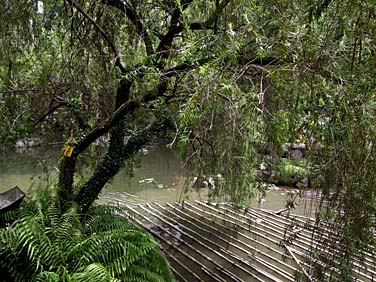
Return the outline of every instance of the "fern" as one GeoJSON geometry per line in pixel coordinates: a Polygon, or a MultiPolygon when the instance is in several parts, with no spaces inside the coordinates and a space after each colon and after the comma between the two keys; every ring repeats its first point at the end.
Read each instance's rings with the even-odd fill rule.
{"type": "Polygon", "coordinates": [[[103,282],[118,282],[122,281],[113,277],[112,277],[107,268],[102,265],[97,263],[93,263],[93,264],[88,265],[82,273],[77,273],[73,275],[72,276],[72,280],[78,282],[91,281],[96,282],[94,281],[103,282]]]}
{"type": "Polygon", "coordinates": [[[53,272],[42,272],[37,275],[36,275],[32,281],[33,282],[59,282],[59,275],[57,273],[53,272]]]}
{"type": "Polygon", "coordinates": [[[47,200],[49,204],[37,202],[28,206],[27,210],[18,213],[22,216],[7,229],[0,229],[0,272],[6,277],[4,281],[112,281],[149,281],[164,282],[175,281],[168,263],[156,242],[151,236],[135,226],[122,216],[120,209],[98,206],[91,209],[83,219],[74,205],[62,214],[54,195],[50,195],[47,200]]]}

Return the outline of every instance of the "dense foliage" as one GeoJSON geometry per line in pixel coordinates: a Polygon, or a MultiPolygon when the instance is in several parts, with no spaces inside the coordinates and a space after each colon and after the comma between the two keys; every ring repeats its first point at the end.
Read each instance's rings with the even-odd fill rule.
{"type": "Polygon", "coordinates": [[[29,200],[27,204],[18,213],[22,215],[7,229],[0,230],[0,261],[1,281],[118,281],[150,281],[161,282],[174,281],[169,265],[152,236],[144,231],[136,227],[121,215],[124,211],[113,208],[98,206],[93,207],[83,220],[76,207],[72,207],[61,213],[56,198],[50,195],[49,199],[42,197],[33,202],[29,200]]]}
{"type": "Polygon", "coordinates": [[[242,203],[261,192],[263,186],[257,173],[260,163],[279,167],[276,162],[284,144],[298,141],[307,145],[308,151],[306,160],[312,189],[321,189],[323,198],[317,219],[338,222],[338,239],[324,240],[328,249],[340,244],[345,253],[332,258],[342,264],[342,280],[351,279],[350,263],[361,249],[375,249],[374,231],[376,210],[375,167],[375,97],[376,9],[373,1],[337,0],[317,1],[171,0],[30,1],[2,1],[0,5],[0,42],[5,47],[0,50],[0,113],[4,121],[0,135],[3,144],[9,144],[19,138],[30,136],[50,136],[50,129],[64,137],[73,151],[71,156],[62,155],[59,167],[59,196],[63,203],[73,200],[85,211],[89,208],[103,187],[138,150],[156,136],[166,136],[166,131],[175,133],[172,142],[196,173],[217,177],[214,195],[242,203]],[[96,139],[107,134],[111,140],[107,152],[87,181],[74,183],[77,159],[96,139]],[[44,9],[37,8],[42,2],[44,9]]]}

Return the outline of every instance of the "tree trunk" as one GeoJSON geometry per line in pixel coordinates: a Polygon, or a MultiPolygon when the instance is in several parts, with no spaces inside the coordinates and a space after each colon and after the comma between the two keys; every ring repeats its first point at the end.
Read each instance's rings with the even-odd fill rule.
{"type": "MultiPolygon", "coordinates": [[[[111,131],[110,144],[107,152],[101,163],[96,168],[94,172],[87,182],[79,188],[74,197],[74,201],[78,203],[82,211],[85,212],[97,198],[106,183],[114,177],[124,165],[124,163],[132,157],[147,143],[156,135],[163,130],[168,122],[164,117],[161,117],[145,128],[140,132],[130,138],[126,144],[124,142],[125,137],[128,130],[127,122],[127,118],[123,117],[114,127],[111,131]]],[[[130,89],[132,83],[123,79],[120,82],[116,97],[115,110],[124,104],[127,103],[130,96],[130,89]]],[[[158,89],[158,96],[164,94],[159,92],[167,91],[163,82],[158,89]]],[[[128,116],[132,114],[132,110],[130,107],[127,112],[128,116]]],[[[147,101],[151,96],[145,95],[147,101]]]]}
{"type": "Polygon", "coordinates": [[[77,156],[78,156],[77,152],[73,149],[72,155],[70,156],[63,155],[60,161],[59,166],[58,190],[58,198],[59,196],[61,206],[64,207],[65,205],[73,200],[73,195],[74,185],[73,187],[75,169],[76,165],[77,156]]]}
{"type": "MultiPolygon", "coordinates": [[[[73,151],[71,156],[64,154],[59,164],[58,194],[62,207],[73,200],[74,190],[74,177],[77,158],[81,152],[87,148],[98,136],[91,136],[89,135],[72,145],[73,151]]],[[[123,146],[123,142],[126,130],[124,121],[121,119],[112,131],[110,142],[110,146],[107,154],[101,165],[97,169],[107,170],[109,165],[111,165],[117,171],[120,169],[113,165],[118,163],[117,157],[121,155],[123,146]],[[113,159],[110,164],[109,160],[113,159]]],[[[115,110],[128,101],[131,84],[131,82],[122,79],[119,84],[116,96],[115,110]]],[[[97,171],[97,174],[101,174],[97,171]]]]}
{"type": "MultiPolygon", "coordinates": [[[[123,166],[125,162],[134,156],[139,150],[143,146],[160,133],[169,125],[169,121],[163,118],[155,121],[149,126],[136,135],[131,137],[125,145],[116,144],[112,149],[110,148],[100,164],[96,168],[94,172],[87,182],[79,189],[74,198],[74,201],[78,203],[83,213],[87,211],[87,210],[96,199],[107,182],[115,176],[123,166]]],[[[123,131],[119,128],[122,126],[116,126],[113,131],[115,132],[123,131]]],[[[120,136],[118,134],[115,139],[120,136]]]]}

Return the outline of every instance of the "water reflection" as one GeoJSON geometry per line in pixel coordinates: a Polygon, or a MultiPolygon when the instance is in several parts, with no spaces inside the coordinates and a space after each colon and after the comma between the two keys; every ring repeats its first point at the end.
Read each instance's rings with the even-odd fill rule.
{"type": "Polygon", "coordinates": [[[25,151],[19,152],[21,151],[11,150],[3,151],[0,158],[0,193],[5,191],[12,187],[17,186],[21,187],[25,191],[29,190],[33,186],[41,184],[52,183],[55,179],[55,169],[60,151],[60,147],[41,148],[39,147],[32,150],[25,151]]]}
{"type": "MultiPolygon", "coordinates": [[[[125,168],[118,174],[114,178],[108,186],[102,193],[103,198],[111,200],[120,204],[132,202],[149,202],[153,201],[164,202],[173,202],[178,201],[182,194],[185,181],[185,170],[182,166],[182,162],[177,157],[173,151],[169,149],[163,144],[159,144],[139,156],[139,164],[134,166],[133,173],[133,177],[130,177],[125,168]]],[[[192,199],[197,199],[201,196],[193,191],[187,196],[192,199]]]]}
{"type": "MultiPolygon", "coordinates": [[[[171,202],[178,201],[181,196],[186,178],[184,176],[185,171],[182,167],[182,163],[177,157],[173,151],[169,149],[163,144],[157,144],[143,151],[135,159],[132,176],[130,176],[129,169],[124,169],[106,186],[101,195],[101,201],[121,202],[125,201],[130,202],[160,201],[165,202],[171,202]]],[[[3,154],[0,163],[0,193],[18,185],[25,191],[32,187],[44,186],[48,184],[53,184],[56,180],[56,167],[61,151],[61,147],[57,146],[55,147],[37,147],[32,150],[18,152],[14,150],[10,150],[3,154]]],[[[80,165],[79,169],[80,173],[85,171],[84,167],[90,166],[98,157],[94,159],[87,156],[80,160],[80,165]]],[[[199,199],[206,196],[192,192],[186,195],[189,199],[199,199]]],[[[96,154],[99,155],[103,152],[98,148],[96,154]]],[[[205,190],[201,194],[206,194],[205,190]]]]}
{"type": "MultiPolygon", "coordinates": [[[[186,180],[185,176],[185,171],[175,153],[162,144],[154,146],[148,150],[140,153],[135,163],[132,178],[125,168],[104,188],[100,197],[99,202],[104,203],[110,202],[119,205],[144,202],[173,202],[181,200],[197,200],[207,199],[207,189],[201,189],[201,192],[191,191],[187,194],[183,193],[184,184],[186,180]]],[[[61,147],[53,147],[45,148],[39,147],[34,150],[25,152],[8,151],[7,154],[3,153],[0,162],[0,193],[5,191],[17,185],[27,192],[31,186],[39,187],[38,185],[52,184],[56,179],[56,166],[61,151],[61,147]]],[[[268,192],[265,200],[261,202],[261,207],[274,210],[281,209],[285,206],[287,196],[289,191],[284,189],[275,190],[268,192]]],[[[297,210],[307,210],[307,203],[301,203],[297,210]]],[[[86,166],[91,162],[90,158],[86,158],[80,162],[86,166]]],[[[252,206],[256,207],[260,204],[253,200],[252,206]]]]}

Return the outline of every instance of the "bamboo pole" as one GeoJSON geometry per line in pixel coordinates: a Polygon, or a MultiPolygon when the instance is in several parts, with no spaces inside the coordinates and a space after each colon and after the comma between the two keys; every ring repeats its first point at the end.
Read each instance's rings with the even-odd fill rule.
{"type": "MultiPolygon", "coordinates": [[[[198,281],[203,282],[199,276],[190,269],[187,267],[172,255],[172,254],[165,251],[164,253],[172,260],[182,268],[186,271],[192,276],[196,278],[198,281]]],[[[188,282],[180,273],[175,270],[177,274],[180,278],[181,279],[187,282],[188,282]]]]}
{"type": "MultiPolygon", "coordinates": [[[[214,217],[221,220],[221,221],[229,223],[233,225],[234,226],[261,237],[266,240],[277,245],[279,244],[279,241],[272,239],[272,238],[265,235],[250,228],[248,229],[246,228],[242,225],[237,222],[220,216],[214,215],[214,214],[207,211],[205,211],[198,209],[204,213],[214,217]]],[[[197,209],[198,208],[187,203],[184,204],[187,205],[188,205],[197,209]]],[[[273,234],[267,234],[274,237],[273,234]]]]}
{"type": "MultiPolygon", "coordinates": [[[[159,208],[172,214],[176,216],[185,222],[188,222],[197,228],[202,231],[204,231],[209,235],[211,231],[207,229],[221,231],[216,228],[196,219],[193,217],[169,204],[167,205],[175,211],[173,214],[172,211],[163,207],[162,205],[156,204],[159,208]],[[189,221],[181,216],[178,216],[177,211],[185,217],[188,217],[191,221],[189,221]],[[198,225],[194,223],[192,224],[192,219],[200,224],[198,225]],[[202,227],[203,223],[205,228],[202,227]]],[[[253,258],[256,262],[264,267],[268,267],[272,269],[276,273],[285,279],[291,280],[283,276],[283,272],[278,272],[278,270],[284,270],[274,266],[270,263],[258,257],[254,256],[248,251],[236,244],[229,242],[232,238],[237,243],[242,242],[242,241],[238,239],[223,232],[217,232],[227,237],[230,240],[228,241],[216,235],[214,236],[219,239],[244,253],[249,256],[253,258]]],[[[266,212],[262,212],[267,215],[262,218],[264,222],[263,224],[266,229],[271,230],[279,234],[282,232],[280,230],[283,226],[283,224],[287,224],[293,220],[280,216],[266,212]],[[270,226],[266,226],[266,223],[273,224],[273,228],[267,228],[270,226]]],[[[222,217],[207,211],[204,211],[193,205],[188,204],[189,208],[183,209],[198,216],[201,218],[205,218],[205,214],[209,214],[215,218],[231,223],[235,227],[239,227],[245,231],[250,232],[259,236],[259,232],[253,232],[244,227],[244,223],[240,224],[232,220],[226,219],[222,217]],[[199,210],[201,213],[195,212],[192,208],[199,210]]],[[[236,260],[241,262],[249,267],[250,267],[262,275],[271,279],[277,278],[272,275],[270,275],[257,267],[256,265],[251,265],[245,260],[231,252],[222,248],[216,243],[212,241],[205,236],[201,234],[198,235],[202,237],[200,237],[218,248],[223,253],[231,257],[236,260]]],[[[299,268],[303,268],[302,264],[307,265],[305,266],[311,267],[303,261],[299,262],[299,260],[294,254],[294,253],[301,257],[307,257],[307,255],[302,252],[288,246],[289,249],[285,248],[293,258],[294,262],[298,261],[299,268]]],[[[356,261],[353,266],[357,266],[361,268],[360,270],[354,268],[354,271],[362,277],[370,280],[373,279],[373,274],[372,277],[366,273],[362,273],[361,270],[364,269],[356,261]]],[[[214,210],[218,213],[221,214],[225,213],[229,214],[235,214],[235,212],[231,210],[222,208],[218,209],[214,209],[214,208],[204,204],[205,205],[200,205],[206,207],[210,210],[214,210]]],[[[143,210],[150,213],[150,209],[154,210],[153,216],[155,217],[155,212],[161,215],[158,217],[161,218],[160,216],[167,217],[170,221],[171,219],[157,210],[148,205],[149,209],[143,208],[143,210]]],[[[250,213],[251,220],[255,221],[254,219],[260,217],[260,213],[252,209],[250,213]]],[[[224,274],[231,275],[228,271],[221,266],[215,266],[219,271],[224,274]]],[[[237,230],[234,230],[226,226],[222,225],[217,222],[214,223],[221,227],[223,227],[230,231],[234,232],[238,232],[237,230]]],[[[210,276],[215,275],[210,269],[202,269],[202,271],[210,276]]],[[[239,220],[238,217],[245,218],[245,216],[237,214],[237,217],[229,216],[237,221],[244,222],[243,220],[239,220]]],[[[222,255],[218,252],[215,254],[221,256],[225,260],[234,263],[234,262],[228,259],[222,255]]],[[[163,238],[158,237],[167,244],[170,243],[165,240],[167,239],[160,236],[163,238]]],[[[169,231],[160,226],[161,230],[163,230],[168,234],[169,231]]],[[[306,229],[304,237],[306,238],[309,233],[306,229]]],[[[237,277],[233,277],[235,281],[242,281],[237,277]]],[[[169,222],[169,226],[176,229],[177,228],[170,223],[169,222]]],[[[323,263],[317,260],[314,261],[311,259],[314,263],[323,263]]],[[[370,273],[375,274],[375,271],[370,269],[370,273]]],[[[275,252],[282,253],[277,250],[270,248],[275,252]]],[[[248,244],[242,243],[242,245],[248,247],[248,244]]],[[[255,241],[254,239],[246,235],[248,237],[247,239],[251,239],[255,241]]],[[[373,266],[366,262],[366,265],[373,267],[373,266]]],[[[283,241],[282,243],[286,248],[287,246],[283,241]]],[[[326,248],[321,251],[328,252],[326,248]]],[[[223,280],[217,275],[217,279],[223,280]]],[[[137,213],[138,216],[146,217],[137,213]]],[[[240,232],[236,234],[245,235],[240,232]]],[[[249,246],[252,250],[256,248],[249,246]]],[[[329,276],[329,273],[325,273],[325,275],[329,276]]],[[[268,233],[264,229],[263,232],[268,233]]],[[[170,235],[175,236],[171,232],[170,235]]],[[[184,243],[186,246],[187,244],[185,241],[184,243]]],[[[152,222],[149,218],[148,221],[152,222]]],[[[300,219],[296,220],[304,221],[300,219]]],[[[277,238],[281,236],[275,236],[277,238]]],[[[333,268],[333,269],[335,273],[335,268],[333,268]]],[[[262,279],[257,281],[263,281],[262,279]]],[[[259,253],[264,253],[260,251],[259,253]]],[[[316,242],[314,243],[311,244],[316,244],[316,242]]],[[[306,222],[303,223],[307,224],[306,222]]],[[[286,272],[287,274],[291,275],[286,272]]],[[[369,259],[369,257],[366,258],[369,259]]]]}
{"type": "MultiPolygon", "coordinates": [[[[339,251],[339,250],[331,248],[329,249],[325,249],[320,246],[318,242],[313,241],[312,236],[312,232],[310,237],[306,234],[299,233],[299,237],[296,231],[292,235],[296,235],[296,237],[294,236],[294,242],[301,243],[310,248],[315,248],[328,254],[330,254],[330,252],[333,252],[337,254],[337,255],[341,255],[339,251]]],[[[360,267],[360,264],[356,261],[354,261],[354,266],[356,267],[360,267]]],[[[263,221],[269,221],[270,224],[274,223],[269,220],[265,219],[265,217],[262,217],[263,221]]],[[[248,219],[248,218],[243,215],[239,214],[240,217],[248,219]]],[[[235,212],[230,210],[226,210],[226,211],[234,214],[235,212]]],[[[269,214],[268,216],[272,216],[275,217],[275,216],[274,212],[273,214],[269,214]]],[[[254,213],[251,208],[248,213],[254,213]]],[[[302,229],[298,230],[302,232],[302,229]]],[[[372,272],[372,270],[369,271],[372,272]]],[[[262,223],[257,223],[260,224],[262,223]]],[[[282,225],[277,225],[280,226],[282,225]]]]}
{"type": "MultiPolygon", "coordinates": [[[[235,281],[241,281],[243,280],[234,275],[229,275],[227,274],[222,271],[223,267],[218,263],[211,258],[199,251],[191,245],[186,242],[180,238],[175,237],[171,232],[166,229],[162,227],[160,227],[162,230],[179,241],[185,245],[189,246],[192,250],[193,249],[203,257],[214,265],[219,268],[219,269],[222,273],[227,275],[230,278],[235,281]]],[[[194,237],[178,228],[162,218],[158,215],[151,211],[145,208],[144,206],[140,205],[139,207],[144,210],[148,212],[156,218],[166,224],[170,227],[176,230],[182,234],[188,237],[192,240],[201,245],[203,248],[208,249],[206,245],[195,239],[194,237]]],[[[181,227],[179,223],[175,222],[176,225],[177,223],[179,227],[181,227]]],[[[147,204],[148,208],[150,208],[150,204],[147,204]]]]}
{"type": "MultiPolygon", "coordinates": [[[[334,252],[339,256],[341,255],[340,251],[337,249],[332,248],[328,249],[327,248],[325,249],[318,244],[320,243],[312,241],[311,243],[313,248],[315,248],[320,251],[330,254],[330,252],[334,252]]],[[[360,271],[356,269],[353,270],[353,271],[367,279],[371,279],[372,277],[363,272],[360,271]]],[[[358,259],[355,259],[353,263],[354,267],[358,267],[360,268],[362,267],[359,263],[358,259]]],[[[369,272],[376,275],[376,273],[372,270],[368,268],[367,267],[367,272],[369,272]]],[[[372,267],[372,265],[366,262],[363,263],[367,265],[367,266],[372,267]]],[[[305,255],[298,251],[295,251],[301,256],[302,256],[305,255]]],[[[363,259],[370,261],[370,256],[365,258],[363,259]]],[[[338,266],[338,262],[337,261],[333,261],[337,264],[338,266]]],[[[324,232],[327,228],[323,228],[324,232]]],[[[331,238],[327,236],[326,238],[330,239],[331,238]]],[[[312,226],[313,228],[315,227],[313,226],[312,226]]],[[[323,263],[321,262],[320,262],[318,263],[323,263]]],[[[291,247],[290,250],[292,249],[291,247]]]]}
{"type": "MultiPolygon", "coordinates": [[[[353,269],[354,272],[361,276],[362,276],[370,281],[375,278],[367,274],[356,269],[353,269]]],[[[310,258],[311,261],[317,264],[319,264],[325,266],[327,265],[323,263],[323,262],[316,259],[314,259],[310,258]]],[[[290,247],[289,248],[290,250],[301,256],[302,256],[301,252],[290,247]]],[[[337,273],[339,273],[339,270],[337,268],[331,267],[330,266],[330,270],[335,271],[337,273]]],[[[339,265],[338,261],[333,261],[335,264],[339,265]]],[[[362,266],[358,265],[356,266],[360,267],[362,266]]]]}
{"type": "MultiPolygon", "coordinates": [[[[319,242],[313,240],[313,238],[314,232],[311,232],[311,247],[312,247],[320,251],[323,251],[327,253],[334,252],[337,256],[341,256],[342,254],[340,250],[334,248],[335,244],[333,244],[333,247],[328,247],[324,249],[320,244],[319,242]]],[[[364,263],[367,267],[367,271],[371,273],[376,275],[376,272],[370,268],[374,268],[374,256],[366,252],[362,252],[363,257],[361,258],[364,259],[363,265],[364,263]]],[[[321,233],[319,233],[318,236],[322,236],[324,239],[329,240],[335,240],[337,236],[336,235],[333,239],[328,233],[335,234],[334,231],[330,230],[326,227],[321,228],[321,233]]],[[[357,267],[362,268],[361,263],[360,263],[358,258],[355,258],[354,262],[354,266],[357,267]]],[[[312,230],[317,227],[312,225],[311,225],[312,229],[312,230]]]]}
{"type": "MultiPolygon", "coordinates": [[[[302,249],[308,252],[311,250],[309,249],[308,249],[297,243],[302,243],[308,247],[312,248],[313,247],[319,250],[328,254],[332,254],[329,252],[334,252],[338,254],[336,255],[341,255],[340,251],[332,248],[328,249],[325,249],[321,247],[320,247],[319,243],[312,240],[309,244],[300,240],[296,240],[297,242],[294,241],[290,242],[293,245],[298,246],[298,248],[302,249]]],[[[367,274],[365,274],[359,271],[355,270],[353,271],[357,272],[360,276],[367,277],[367,274]]],[[[301,252],[296,253],[302,257],[306,257],[308,256],[301,252]]],[[[355,261],[354,262],[354,266],[357,267],[361,267],[359,263],[355,261]]],[[[208,205],[204,203],[201,203],[205,206],[213,210],[213,208],[208,205]]],[[[228,215],[229,210],[226,210],[228,217],[233,218],[235,218],[229,215],[228,215]]],[[[373,271],[369,269],[368,272],[373,272],[373,271]]],[[[222,210],[221,214],[225,214],[222,210]]],[[[196,202],[200,204],[200,202],[196,201],[196,202]]],[[[339,263],[335,261],[335,263],[337,263],[338,264],[339,263]]],[[[244,225],[244,221],[240,221],[243,222],[244,225]]],[[[285,240],[281,240],[282,242],[285,240]]],[[[279,233],[281,232],[276,232],[279,233]]]]}
{"type": "MultiPolygon", "coordinates": [[[[296,255],[297,254],[302,257],[304,258],[308,256],[307,255],[300,251],[296,251],[296,255]]],[[[367,274],[361,273],[358,271],[356,271],[356,272],[364,277],[365,277],[369,278],[369,276],[367,277],[367,274]]],[[[307,263],[303,262],[301,263],[307,266],[310,266],[307,263]]],[[[322,249],[324,252],[329,253],[327,250],[323,249],[322,249]]],[[[210,207],[210,206],[208,207],[212,209],[214,209],[210,207]]],[[[291,247],[290,249],[292,249],[291,247]]]]}
{"type": "MultiPolygon", "coordinates": [[[[285,236],[286,226],[287,228],[286,224],[283,226],[267,218],[259,216],[252,211],[252,209],[248,210],[248,215],[252,215],[248,217],[243,214],[238,214],[234,211],[230,209],[225,209],[225,212],[233,214],[246,220],[250,220],[256,224],[282,235],[285,236]],[[262,223],[263,222],[269,223],[270,226],[267,225],[262,223]],[[261,222],[256,220],[259,219],[261,220],[261,222]]],[[[300,242],[301,242],[307,246],[310,246],[310,241],[303,234],[300,235],[305,238],[298,238],[300,242]]],[[[300,231],[304,230],[303,229],[302,227],[299,231],[300,231]]],[[[224,210],[223,206],[222,208],[221,206],[221,210],[224,210]]],[[[297,231],[293,232],[297,235],[297,231]]]]}
{"type": "Polygon", "coordinates": [[[190,282],[187,280],[178,272],[171,266],[171,269],[176,279],[177,276],[179,280],[177,281],[181,282],[179,281],[186,282],[190,282]]]}
{"type": "MultiPolygon", "coordinates": [[[[275,279],[274,276],[271,275],[267,272],[261,269],[255,265],[250,266],[255,269],[260,273],[266,277],[267,277],[273,280],[275,279]]],[[[249,262],[235,254],[227,250],[223,250],[224,253],[228,253],[228,255],[239,261],[243,261],[245,264],[249,264],[249,262]]],[[[291,281],[295,281],[293,277],[291,276],[286,276],[282,274],[277,270],[276,270],[274,266],[270,268],[267,269],[271,270],[272,269],[281,276],[285,279],[291,281]]],[[[267,266],[263,263],[262,264],[263,266],[267,266]]]]}
{"type": "MultiPolygon", "coordinates": [[[[327,233],[332,234],[332,237],[335,236],[339,235],[335,232],[336,228],[336,227],[332,225],[328,225],[322,221],[321,226],[317,225],[315,219],[297,215],[294,214],[292,220],[291,215],[289,217],[280,215],[278,215],[278,219],[290,222],[299,222],[303,224],[310,224],[310,225],[315,227],[315,231],[318,232],[318,231],[322,233],[323,234],[327,233]],[[308,222],[303,220],[302,219],[302,218],[308,220],[308,222]]],[[[275,215],[273,211],[271,211],[263,209],[257,209],[264,213],[271,214],[275,215]]]]}
{"type": "MultiPolygon", "coordinates": [[[[218,282],[226,282],[226,281],[219,277],[204,265],[199,262],[198,260],[191,256],[180,248],[178,248],[173,244],[168,241],[162,236],[153,230],[149,228],[143,223],[139,220],[133,217],[133,221],[137,223],[138,225],[147,230],[151,233],[156,237],[172,248],[180,253],[200,267],[201,270],[205,271],[206,274],[209,273],[211,278],[218,282]]],[[[139,213],[133,208],[129,206],[126,207],[129,209],[133,212],[138,216],[149,222],[154,223],[150,220],[145,216],[139,213]]],[[[183,242],[188,248],[197,253],[202,256],[202,253],[197,250],[190,245],[185,242],[183,242]]],[[[165,232],[170,234],[173,235],[164,228],[161,226],[158,227],[165,232]]],[[[199,279],[200,282],[206,282],[200,278],[199,279]]],[[[205,254],[203,257],[206,258],[205,254]]]]}
{"type": "MultiPolygon", "coordinates": [[[[281,257],[285,257],[290,258],[287,256],[282,252],[273,248],[266,244],[260,241],[258,241],[252,238],[247,235],[237,231],[237,235],[239,235],[244,238],[264,247],[269,250],[281,256],[281,257]]],[[[277,260],[278,262],[280,264],[287,268],[288,268],[293,271],[297,271],[297,269],[288,264],[287,264],[281,260],[277,260]]],[[[184,210],[188,210],[190,209],[186,206],[197,209],[203,212],[203,213],[207,213],[208,212],[204,211],[201,210],[195,206],[185,202],[185,206],[184,210]]],[[[230,228],[226,226],[219,223],[214,223],[217,225],[222,228],[231,231],[235,231],[230,228]]],[[[276,260],[273,256],[271,256],[266,253],[261,252],[260,254],[263,254],[270,259],[275,260],[276,260]]],[[[252,259],[256,256],[252,255],[251,257],[252,259]]],[[[196,211],[190,210],[191,212],[195,212],[196,211]]],[[[276,243],[275,241],[276,245],[278,245],[277,241],[276,243]]],[[[221,219],[223,218],[216,216],[221,219]]],[[[256,249],[259,253],[260,251],[256,249]]],[[[211,215],[210,212],[209,215],[211,215]]]]}
{"type": "MultiPolygon", "coordinates": [[[[253,234],[266,240],[276,245],[277,246],[279,245],[279,241],[274,240],[269,237],[268,237],[263,234],[256,232],[253,230],[249,230],[245,228],[237,223],[213,214],[209,212],[202,210],[199,208],[195,206],[188,203],[185,203],[185,205],[190,207],[210,216],[212,216],[225,222],[231,223],[233,225],[253,234]]],[[[282,256],[284,256],[284,253],[272,248],[268,245],[260,241],[257,241],[251,237],[243,233],[239,232],[237,234],[245,238],[262,246],[268,249],[277,253],[282,256]]],[[[226,226],[217,222],[214,223],[222,228],[224,228],[233,231],[235,231],[226,226]]]]}
{"type": "MultiPolygon", "coordinates": [[[[215,228],[189,215],[172,205],[167,202],[167,205],[176,212],[183,214],[186,217],[188,217],[189,221],[175,213],[174,215],[184,222],[188,222],[193,226],[210,234],[216,238],[233,247],[241,251],[248,256],[254,259],[257,257],[251,253],[238,245],[235,244],[230,241],[231,240],[239,244],[241,244],[255,252],[256,252],[272,260],[276,263],[280,263],[280,261],[274,257],[267,254],[249,245],[234,237],[227,234],[222,231],[215,228]],[[229,240],[224,239],[216,234],[220,234],[228,238],[229,240]],[[197,222],[199,224],[204,226],[206,228],[202,228],[193,222],[197,222]]],[[[294,277],[290,273],[271,264],[260,258],[257,258],[257,262],[266,267],[267,267],[286,279],[294,282],[294,277]]],[[[173,212],[157,204],[161,208],[170,213],[173,212]]]]}
{"type": "MultiPolygon", "coordinates": [[[[246,239],[254,243],[262,246],[272,252],[281,256],[285,256],[285,254],[279,250],[275,249],[268,245],[260,241],[258,241],[247,235],[240,232],[234,230],[226,226],[216,222],[215,224],[219,226],[221,228],[234,232],[241,237],[246,239]]],[[[266,253],[259,253],[265,255],[269,258],[273,260],[275,260],[282,264],[286,267],[291,269],[292,271],[296,271],[296,269],[291,267],[291,266],[276,259],[272,256],[270,256],[266,253]]],[[[185,207],[184,211],[185,210],[187,210],[199,216],[203,219],[205,220],[207,219],[192,209],[185,207]]],[[[260,251],[242,241],[239,242],[241,242],[247,247],[248,247],[257,252],[261,252],[260,251]]],[[[198,209],[197,207],[193,206],[191,207],[198,209]]],[[[218,231],[219,230],[213,227],[214,229],[218,231]]]]}
{"type": "MultiPolygon", "coordinates": [[[[211,206],[201,202],[197,201],[195,201],[195,202],[212,210],[228,217],[238,221],[243,224],[238,224],[240,227],[246,230],[243,225],[248,225],[248,223],[244,221],[230,215],[229,214],[219,210],[217,210],[212,207],[211,206]]],[[[275,238],[279,239],[280,241],[284,241],[283,234],[282,236],[275,234],[272,233],[262,229],[256,226],[253,226],[255,230],[256,229],[266,233],[270,236],[272,236],[275,238]]],[[[310,251],[307,248],[293,241],[291,243],[297,247],[298,248],[306,251],[310,251]]],[[[280,242],[276,243],[279,244],[280,242]]]]}
{"type": "MultiPolygon", "coordinates": [[[[319,245],[315,242],[312,239],[312,232],[310,233],[302,227],[300,225],[300,228],[292,232],[290,232],[290,237],[292,236],[296,237],[294,241],[302,243],[309,247],[318,247],[319,245]]],[[[267,215],[263,217],[252,209],[248,211],[250,213],[256,217],[262,218],[263,221],[268,222],[273,225],[275,223],[270,220],[272,217],[274,221],[275,214],[267,214],[267,215]]],[[[286,223],[284,227],[282,224],[276,223],[275,224],[277,228],[287,231],[286,230],[286,223]]],[[[244,215],[240,215],[238,216],[245,217],[244,215]]]]}
{"type": "MultiPolygon", "coordinates": [[[[313,240],[313,233],[315,232],[311,232],[311,236],[310,237],[311,241],[310,244],[311,248],[315,248],[317,250],[330,254],[333,252],[338,256],[342,255],[340,251],[340,250],[333,248],[334,247],[326,248],[322,247],[319,243],[319,242],[313,240]]],[[[364,256],[363,255],[364,262],[363,262],[367,267],[367,272],[376,276],[376,272],[371,268],[374,268],[374,259],[371,254],[368,254],[364,252],[362,252],[364,256]]],[[[357,258],[356,258],[353,263],[354,267],[362,268],[361,264],[357,258]]],[[[363,272],[362,272],[355,269],[353,270],[360,275],[369,279],[370,276],[363,272]]],[[[324,233],[322,234],[325,239],[332,240],[336,238],[332,238],[327,234],[324,233]]],[[[321,232],[329,232],[333,233],[334,232],[330,230],[329,231],[327,227],[323,227],[322,229],[321,227],[321,232]]],[[[263,210],[267,212],[268,216],[275,216],[274,213],[265,210],[263,210]]],[[[296,219],[299,221],[305,224],[310,224],[300,219],[296,219]]],[[[311,225],[313,231],[313,229],[317,227],[312,225],[311,225]]],[[[338,264],[337,260],[334,262],[338,264]]],[[[305,231],[308,233],[308,230],[305,231]]],[[[308,235],[305,236],[308,237],[308,235]]]]}
{"type": "MultiPolygon", "coordinates": [[[[182,233],[185,237],[186,236],[201,246],[207,249],[208,249],[207,246],[197,239],[195,238],[199,237],[220,249],[223,248],[211,240],[207,239],[205,239],[202,235],[195,231],[183,225],[181,225],[176,221],[170,218],[153,208],[150,204],[146,204],[146,206],[150,209],[154,211],[154,212],[149,211],[151,214],[166,224],[182,233]],[[178,226],[183,228],[190,232],[190,234],[186,232],[179,228],[178,230],[173,224],[172,224],[163,218],[162,219],[163,216],[168,218],[169,220],[175,224],[178,224],[178,226]],[[194,233],[196,237],[191,236],[193,235],[190,235],[194,233]],[[159,212],[159,215],[154,214],[159,212]]],[[[258,281],[263,282],[261,279],[251,272],[250,271],[231,260],[222,255],[219,251],[212,249],[211,252],[215,254],[219,257],[224,260],[231,265],[241,270],[247,274],[251,276],[258,281]]],[[[273,281],[279,282],[283,282],[282,281],[274,277],[273,281]]],[[[241,281],[241,279],[235,275],[233,276],[241,281]]],[[[223,268],[223,267],[216,263],[216,266],[223,268]]]]}
{"type": "Polygon", "coordinates": [[[306,271],[301,265],[299,261],[294,254],[290,249],[284,242],[283,244],[284,246],[288,251],[293,258],[296,263],[300,268],[304,275],[308,278],[310,282],[313,282],[313,280],[306,271]]]}
{"type": "MultiPolygon", "coordinates": [[[[333,230],[333,226],[326,227],[324,226],[317,226],[315,220],[311,218],[306,217],[302,217],[307,220],[305,221],[303,220],[296,215],[290,216],[275,215],[278,217],[274,217],[278,220],[284,222],[284,224],[288,224],[285,222],[291,222],[289,223],[295,222],[299,222],[303,225],[308,224],[315,228],[316,233],[318,230],[324,234],[325,232],[330,233],[333,235],[337,235],[336,234],[333,230]]],[[[260,211],[269,215],[271,215],[275,216],[274,212],[262,209],[257,209],[260,211]]]]}

